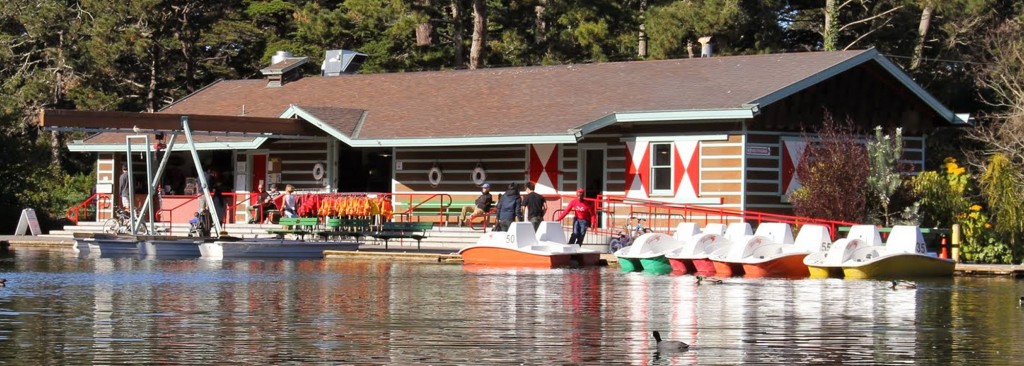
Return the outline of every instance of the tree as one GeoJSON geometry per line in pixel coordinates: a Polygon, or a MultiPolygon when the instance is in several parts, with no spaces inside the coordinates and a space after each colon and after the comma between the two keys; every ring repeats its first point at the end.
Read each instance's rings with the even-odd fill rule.
{"type": "Polygon", "coordinates": [[[792,200],[795,213],[799,216],[854,222],[860,222],[866,215],[867,177],[870,173],[866,147],[858,140],[851,121],[841,124],[835,122],[827,115],[815,138],[805,134],[806,148],[797,169],[797,176],[802,186],[793,193],[792,200]]]}
{"type": "Polygon", "coordinates": [[[469,69],[477,69],[482,67],[487,35],[487,7],[484,0],[473,0],[473,29],[470,53],[469,69]]]}
{"type": "Polygon", "coordinates": [[[893,136],[883,135],[881,126],[877,126],[875,130],[874,140],[867,142],[867,153],[870,168],[867,180],[867,187],[877,202],[881,211],[881,223],[885,226],[890,226],[891,221],[890,210],[890,205],[892,197],[903,182],[899,169],[899,161],[902,156],[903,150],[902,130],[898,127],[893,136]]]}

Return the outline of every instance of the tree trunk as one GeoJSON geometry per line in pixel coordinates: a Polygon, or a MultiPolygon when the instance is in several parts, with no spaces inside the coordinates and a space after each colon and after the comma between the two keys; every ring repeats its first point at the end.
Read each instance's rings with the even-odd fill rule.
{"type": "Polygon", "coordinates": [[[59,131],[51,131],[51,165],[58,168],[61,166],[62,156],[63,138],[63,134],[59,131]]]}
{"type": "Polygon", "coordinates": [[[486,40],[487,22],[486,5],[484,0],[473,0],[473,30],[470,57],[469,69],[477,69],[481,67],[483,63],[483,57],[486,40]]]}
{"type": "Polygon", "coordinates": [[[823,30],[823,49],[826,51],[833,51],[837,50],[839,21],[839,13],[838,0],[825,0],[825,18],[823,30]]]}
{"type": "Polygon", "coordinates": [[[464,56],[465,52],[464,47],[464,31],[461,12],[459,4],[459,0],[451,0],[451,14],[453,26],[453,32],[454,56],[454,66],[457,70],[463,68],[465,64],[464,56]]]}
{"type": "Polygon", "coordinates": [[[146,112],[152,112],[156,111],[156,102],[157,72],[157,60],[159,57],[159,51],[157,47],[153,47],[151,52],[150,69],[150,79],[148,84],[148,88],[145,105],[146,105],[146,112]]]}
{"type": "Polygon", "coordinates": [[[535,15],[535,44],[539,45],[544,42],[546,38],[547,28],[547,24],[544,18],[544,13],[546,9],[547,0],[539,0],[534,9],[535,15]]]}
{"type": "Polygon", "coordinates": [[[930,3],[923,8],[919,24],[918,35],[917,41],[914,49],[912,61],[910,67],[911,71],[916,70],[920,65],[923,54],[923,50],[924,46],[930,26],[930,21],[932,17],[933,7],[930,3]]]}
{"type": "MultiPolygon", "coordinates": [[[[421,23],[417,24],[415,31],[416,41],[417,46],[425,47],[433,44],[432,34],[433,32],[433,26],[429,20],[429,16],[420,11],[421,14],[425,16],[427,20],[421,23]]],[[[420,7],[429,8],[432,4],[431,0],[417,0],[416,2],[420,7]]]]}

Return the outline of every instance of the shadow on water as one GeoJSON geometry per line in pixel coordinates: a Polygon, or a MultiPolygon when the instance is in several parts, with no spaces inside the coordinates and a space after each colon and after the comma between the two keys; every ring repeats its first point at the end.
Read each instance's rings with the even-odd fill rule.
{"type": "Polygon", "coordinates": [[[142,260],[135,258],[80,258],[70,253],[18,251],[17,257],[0,258],[0,276],[9,280],[8,286],[0,289],[0,364],[95,363],[395,364],[737,364],[833,364],[846,363],[989,364],[1024,357],[1024,332],[1018,326],[1024,318],[1018,299],[1024,291],[1021,281],[1002,278],[962,278],[913,281],[916,287],[892,290],[890,281],[722,278],[722,284],[698,286],[693,276],[655,276],[619,272],[612,268],[562,269],[477,268],[450,265],[330,260],[142,260]],[[656,329],[667,339],[689,343],[689,351],[675,354],[658,353],[652,333],[656,329]]]}

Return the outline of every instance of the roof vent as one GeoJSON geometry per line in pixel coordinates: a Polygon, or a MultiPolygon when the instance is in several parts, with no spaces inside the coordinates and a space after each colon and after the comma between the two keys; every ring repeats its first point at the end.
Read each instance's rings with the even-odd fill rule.
{"type": "Polygon", "coordinates": [[[324,61],[321,66],[322,76],[328,77],[335,76],[339,76],[342,74],[355,74],[360,68],[363,63],[368,57],[367,55],[359,52],[348,50],[327,50],[324,61]]]}
{"type": "Polygon", "coordinates": [[[282,87],[285,83],[302,78],[300,66],[307,63],[308,57],[292,57],[291,53],[284,51],[278,51],[271,59],[271,65],[265,68],[260,70],[263,75],[267,77],[268,82],[267,87],[282,87]]]}
{"type": "Polygon", "coordinates": [[[704,58],[708,57],[712,57],[712,48],[713,36],[706,36],[704,37],[699,37],[698,42],[702,44],[701,51],[701,57],[704,58]]]}

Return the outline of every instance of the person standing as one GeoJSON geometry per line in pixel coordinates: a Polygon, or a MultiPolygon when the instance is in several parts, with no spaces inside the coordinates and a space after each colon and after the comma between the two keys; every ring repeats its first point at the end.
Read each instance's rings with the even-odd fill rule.
{"type": "Polygon", "coordinates": [[[468,224],[468,220],[471,220],[475,217],[483,215],[487,212],[489,212],[494,203],[492,195],[489,192],[490,186],[488,183],[484,183],[481,187],[481,195],[476,198],[474,205],[467,205],[463,207],[460,216],[458,225],[461,226],[468,224]],[[468,219],[467,218],[467,214],[469,214],[468,219]]]}
{"type": "Polygon", "coordinates": [[[285,189],[283,200],[283,213],[284,217],[293,218],[298,218],[296,203],[296,197],[294,193],[294,185],[288,184],[285,189]]]}
{"type": "Polygon", "coordinates": [[[506,191],[499,199],[497,206],[497,214],[499,229],[498,231],[507,231],[514,220],[519,221],[523,221],[523,215],[521,209],[521,197],[516,183],[510,183],[506,191]]]}
{"type": "Polygon", "coordinates": [[[128,172],[128,168],[127,164],[123,164],[121,168],[121,174],[119,177],[119,188],[121,206],[127,213],[132,207],[133,195],[129,186],[131,178],[128,172]]]}
{"type": "Polygon", "coordinates": [[[589,226],[596,226],[596,215],[591,207],[583,201],[584,193],[584,189],[580,188],[576,190],[577,197],[571,201],[556,221],[562,221],[569,212],[573,212],[574,216],[573,225],[573,230],[568,242],[570,244],[578,244],[582,246],[584,237],[589,226]]]}
{"type": "Polygon", "coordinates": [[[521,204],[526,211],[525,215],[528,221],[533,224],[535,231],[538,230],[546,210],[546,202],[542,195],[535,192],[535,185],[531,182],[527,182],[525,186],[527,193],[521,204]]]}

